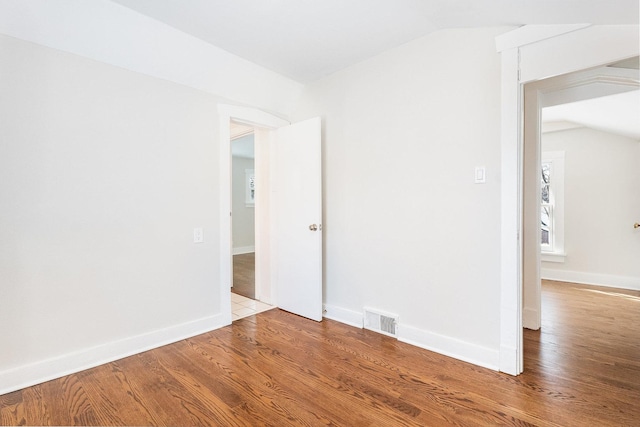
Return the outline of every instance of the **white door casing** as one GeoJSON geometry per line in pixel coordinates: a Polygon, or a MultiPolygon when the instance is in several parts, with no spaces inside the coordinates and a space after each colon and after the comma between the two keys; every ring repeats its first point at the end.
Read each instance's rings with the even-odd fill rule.
{"type": "MultiPolygon", "coordinates": [[[[218,104],[219,120],[219,192],[220,196],[219,205],[219,228],[219,247],[220,281],[219,285],[220,297],[220,308],[223,319],[223,324],[227,325],[231,323],[231,304],[232,258],[231,213],[231,155],[230,122],[232,120],[266,129],[273,129],[290,124],[285,120],[257,109],[227,104],[218,104]]],[[[256,246],[259,245],[259,236],[263,233],[256,221],[256,246]]],[[[256,145],[259,139],[256,134],[256,145]]],[[[260,172],[256,169],[256,174],[260,172]]]]}
{"type": "MultiPolygon", "coordinates": [[[[313,180],[318,184],[311,183],[308,187],[309,193],[302,197],[317,203],[310,209],[318,213],[313,219],[318,226],[314,245],[307,245],[314,250],[305,252],[300,244],[295,251],[286,247],[280,249],[275,238],[280,231],[275,221],[280,212],[272,197],[262,201],[257,199],[265,195],[256,194],[256,216],[264,217],[266,221],[256,221],[256,252],[260,248],[263,254],[256,261],[256,278],[268,282],[260,287],[264,292],[260,299],[280,307],[279,298],[283,295],[287,304],[286,287],[280,291],[278,281],[278,270],[287,274],[290,265],[305,265],[305,271],[315,280],[301,280],[306,290],[296,289],[304,307],[314,306],[312,310],[298,310],[294,304],[283,309],[320,321],[322,317],[322,272],[321,187],[320,118],[313,119],[291,126],[283,119],[254,108],[223,104],[219,104],[220,166],[220,290],[221,312],[224,324],[231,324],[230,284],[232,279],[231,206],[231,148],[229,126],[231,120],[256,126],[256,186],[263,184],[258,190],[276,191],[276,172],[284,176],[292,176],[285,171],[290,167],[305,172],[303,178],[310,180],[312,167],[308,164],[314,164],[313,180]],[[279,134],[294,138],[299,144],[294,149],[305,147],[304,158],[308,163],[302,170],[296,154],[281,158],[277,149],[279,134]],[[279,248],[284,257],[288,253],[294,256],[286,261],[279,261],[277,254],[279,248]],[[304,255],[317,257],[312,260],[300,258],[304,255]],[[258,161],[258,151],[262,152],[262,160],[258,161]],[[267,210],[260,215],[258,208],[267,210]],[[304,133],[311,137],[300,138],[304,133]],[[278,269],[279,264],[287,267],[278,269]],[[260,265],[263,260],[268,265],[260,265]],[[265,185],[267,176],[270,182],[265,185]],[[279,161],[279,167],[274,166],[279,161]]],[[[297,208],[297,212],[301,213],[301,203],[285,202],[297,208]]],[[[288,240],[281,238],[280,242],[284,244],[288,240]]],[[[291,224],[289,220],[280,224],[291,224]]]]}
{"type": "Polygon", "coordinates": [[[275,259],[273,277],[277,292],[278,308],[318,321],[322,321],[322,204],[321,163],[321,119],[317,117],[277,129],[272,166],[272,182],[273,254],[275,259]]]}
{"type": "MultiPolygon", "coordinates": [[[[638,89],[639,83],[638,70],[609,67],[598,67],[598,68],[570,73],[555,77],[535,81],[524,85],[524,95],[523,167],[523,328],[538,330],[541,326],[541,258],[540,245],[541,235],[540,222],[541,130],[541,108],[625,92],[638,89]]],[[[564,251],[564,240],[560,247],[564,251]]]]}
{"type": "Polygon", "coordinates": [[[523,146],[523,84],[611,63],[639,55],[639,25],[596,25],[580,24],[574,25],[540,26],[525,26],[497,37],[496,46],[502,57],[502,105],[501,142],[502,152],[501,183],[501,298],[500,343],[500,360],[499,369],[503,372],[518,376],[523,370],[522,311],[522,272],[523,146]]]}

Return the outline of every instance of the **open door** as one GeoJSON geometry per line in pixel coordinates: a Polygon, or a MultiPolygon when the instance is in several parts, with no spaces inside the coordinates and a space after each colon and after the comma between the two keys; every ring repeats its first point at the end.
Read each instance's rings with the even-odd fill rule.
{"type": "Polygon", "coordinates": [[[272,175],[273,183],[272,187],[273,245],[275,260],[273,280],[277,295],[277,304],[279,308],[317,321],[322,321],[322,210],[321,157],[321,121],[318,117],[291,125],[278,128],[276,132],[276,141],[273,152],[272,175]]]}

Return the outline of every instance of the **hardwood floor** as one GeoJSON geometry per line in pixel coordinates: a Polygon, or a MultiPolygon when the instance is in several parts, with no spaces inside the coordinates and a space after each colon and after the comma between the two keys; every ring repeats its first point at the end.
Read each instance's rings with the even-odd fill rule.
{"type": "Polygon", "coordinates": [[[233,283],[232,292],[246,297],[251,299],[255,299],[255,253],[246,253],[248,254],[233,255],[233,283]]]}
{"type": "Polygon", "coordinates": [[[230,326],[183,341],[0,397],[0,420],[3,425],[209,425],[232,426],[286,425],[383,426],[497,425],[584,426],[640,426],[640,293],[551,282],[543,284],[543,331],[525,331],[525,373],[515,378],[404,344],[391,338],[328,320],[318,323],[276,309],[236,321],[230,326]]]}

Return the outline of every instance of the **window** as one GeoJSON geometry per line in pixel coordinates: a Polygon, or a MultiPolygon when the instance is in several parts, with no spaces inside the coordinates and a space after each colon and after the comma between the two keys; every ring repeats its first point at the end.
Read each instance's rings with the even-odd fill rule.
{"type": "Polygon", "coordinates": [[[550,185],[551,178],[552,162],[542,162],[541,185],[541,243],[543,251],[553,251],[553,208],[550,185]]]}
{"type": "Polygon", "coordinates": [[[541,177],[541,248],[543,261],[559,262],[563,262],[565,257],[564,248],[564,152],[559,151],[557,152],[542,152],[541,177]]]}
{"type": "Polygon", "coordinates": [[[254,169],[245,169],[245,203],[246,207],[255,207],[255,176],[254,169]]]}

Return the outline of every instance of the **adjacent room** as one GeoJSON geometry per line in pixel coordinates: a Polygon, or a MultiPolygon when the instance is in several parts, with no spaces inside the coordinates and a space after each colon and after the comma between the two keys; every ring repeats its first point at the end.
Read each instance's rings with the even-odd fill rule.
{"type": "Polygon", "coordinates": [[[231,291],[232,319],[236,320],[274,308],[274,306],[261,301],[259,282],[256,281],[256,215],[255,142],[255,132],[252,126],[231,122],[230,126],[231,142],[232,170],[231,174],[232,222],[231,234],[232,244],[232,278],[231,291]]]}

